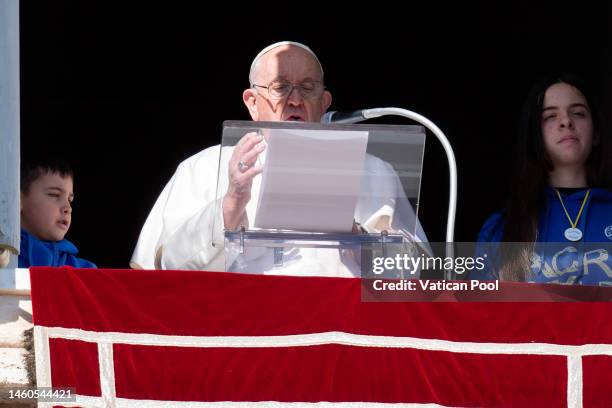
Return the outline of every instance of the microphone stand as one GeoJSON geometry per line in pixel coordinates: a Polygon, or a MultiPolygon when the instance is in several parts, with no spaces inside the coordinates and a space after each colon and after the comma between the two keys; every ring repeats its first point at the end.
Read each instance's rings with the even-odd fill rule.
{"type": "MultiPolygon", "coordinates": [[[[431,131],[437,138],[442,145],[447,156],[449,168],[449,199],[446,234],[446,256],[453,256],[454,252],[453,244],[454,240],[454,230],[456,213],[457,191],[457,170],[455,156],[449,141],[440,128],[427,118],[422,115],[406,109],[391,107],[379,108],[365,109],[361,111],[361,117],[354,117],[346,120],[344,123],[356,123],[365,120],[385,116],[401,116],[415,121],[421,124],[431,131]]],[[[452,278],[451,272],[447,269],[447,279],[452,278]]],[[[337,123],[343,122],[342,120],[337,123]]]]}

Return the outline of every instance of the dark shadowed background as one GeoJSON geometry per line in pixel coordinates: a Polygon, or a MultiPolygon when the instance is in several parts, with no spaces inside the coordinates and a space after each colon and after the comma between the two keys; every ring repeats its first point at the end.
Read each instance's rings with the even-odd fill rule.
{"type": "MultiPolygon", "coordinates": [[[[326,83],[335,98],[331,110],[350,110],[372,107],[395,106],[413,110],[430,118],[447,134],[456,152],[459,175],[459,203],[455,236],[457,241],[473,241],[486,216],[502,207],[513,162],[512,148],[522,101],[534,81],[550,71],[569,70],[584,76],[596,88],[608,117],[612,91],[612,35],[609,5],[537,6],[516,4],[504,10],[486,6],[410,5],[408,9],[388,8],[330,14],[319,8],[262,8],[238,11],[239,6],[228,4],[225,13],[199,2],[166,2],[161,5],[121,2],[21,2],[21,74],[22,156],[49,154],[65,158],[75,167],[75,201],[72,227],[67,237],[76,243],[84,257],[104,267],[126,267],[143,222],[158,195],[180,161],[220,140],[222,122],[227,119],[244,120],[250,119],[241,101],[242,90],[248,86],[248,69],[253,58],[261,48],[280,39],[306,42],[318,55],[325,69],[326,83]]],[[[447,203],[447,164],[441,148],[433,137],[427,141],[421,199],[421,218],[431,241],[444,241],[447,203]]],[[[399,119],[383,119],[377,123],[410,123],[399,119]]]]}

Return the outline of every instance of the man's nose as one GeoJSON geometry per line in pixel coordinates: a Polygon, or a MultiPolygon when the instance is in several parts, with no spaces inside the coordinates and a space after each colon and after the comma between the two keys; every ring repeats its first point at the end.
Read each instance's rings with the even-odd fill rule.
{"type": "Polygon", "coordinates": [[[287,102],[293,105],[298,105],[302,104],[304,99],[301,92],[301,88],[298,86],[292,86],[292,88],[287,96],[287,102]]]}

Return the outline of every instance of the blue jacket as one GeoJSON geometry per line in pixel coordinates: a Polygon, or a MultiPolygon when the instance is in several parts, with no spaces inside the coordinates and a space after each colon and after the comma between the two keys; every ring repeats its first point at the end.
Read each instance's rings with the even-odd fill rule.
{"type": "Polygon", "coordinates": [[[56,242],[40,240],[21,228],[21,233],[20,254],[18,258],[18,267],[25,268],[32,266],[52,266],[56,267],[66,265],[78,268],[98,268],[95,264],[84,259],[76,257],[78,250],[74,244],[66,239],[56,242]]]}
{"type": "MultiPolygon", "coordinates": [[[[532,255],[531,276],[529,280],[539,282],[596,285],[612,285],[612,191],[599,188],[592,188],[577,226],[583,233],[583,238],[578,242],[571,242],[565,238],[564,233],[570,224],[554,189],[546,188],[546,205],[540,216],[537,235],[537,242],[532,255]]],[[[486,251],[489,259],[487,270],[473,272],[470,277],[477,279],[497,278],[494,266],[499,259],[498,245],[487,245],[483,243],[498,243],[502,241],[505,220],[503,213],[499,212],[494,214],[486,221],[478,235],[477,256],[482,256],[486,251]]],[[[587,191],[583,190],[566,195],[562,194],[563,202],[571,218],[575,220],[587,191]]]]}

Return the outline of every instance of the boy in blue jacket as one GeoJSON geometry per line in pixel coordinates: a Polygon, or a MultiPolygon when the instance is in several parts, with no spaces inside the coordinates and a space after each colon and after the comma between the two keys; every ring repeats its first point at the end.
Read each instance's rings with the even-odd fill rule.
{"type": "Polygon", "coordinates": [[[57,161],[41,161],[22,165],[21,172],[21,238],[20,253],[17,266],[25,268],[32,266],[62,266],[66,265],[81,268],[97,268],[92,262],[76,257],[78,251],[75,245],[64,238],[70,227],[72,218],[73,184],[73,173],[71,168],[65,163],[57,161]]]}

